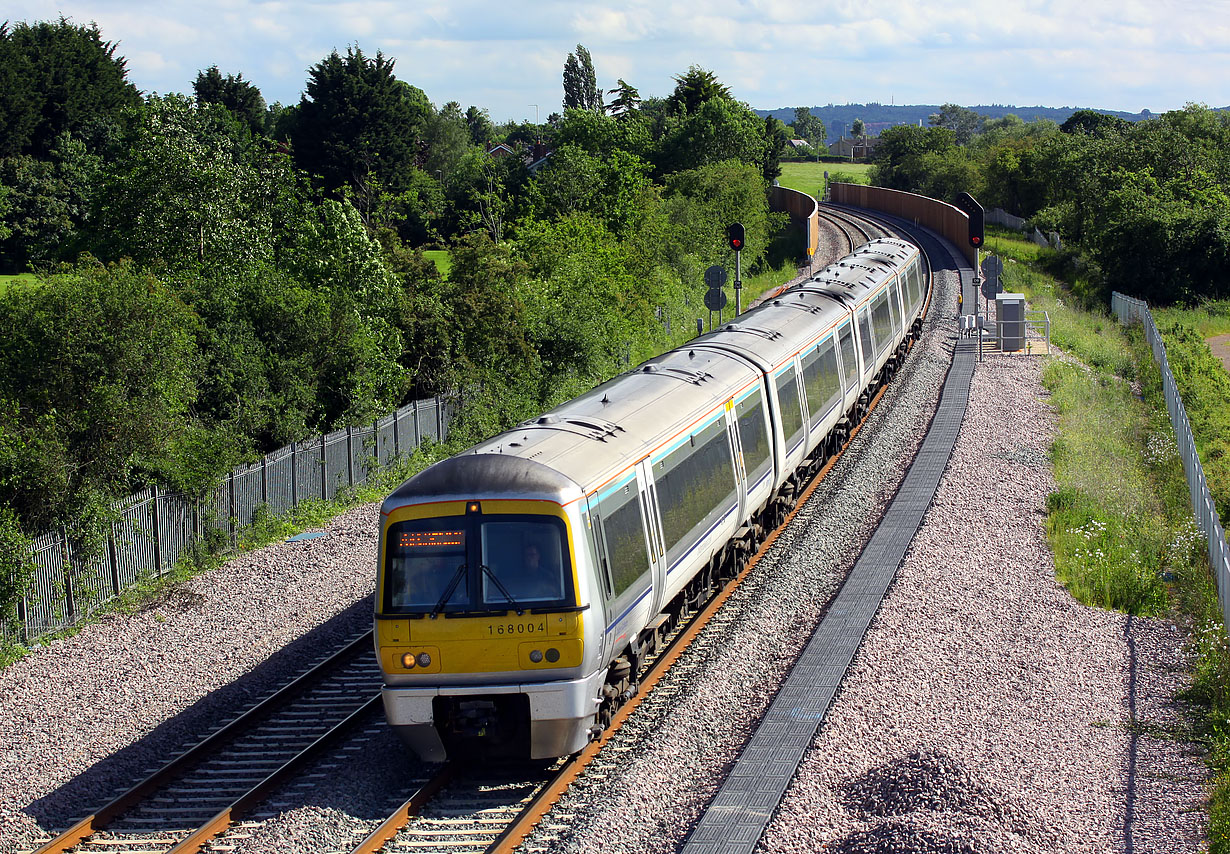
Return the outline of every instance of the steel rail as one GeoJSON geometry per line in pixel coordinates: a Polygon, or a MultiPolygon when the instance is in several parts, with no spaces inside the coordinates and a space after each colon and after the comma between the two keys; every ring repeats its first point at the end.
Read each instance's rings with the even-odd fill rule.
{"type": "Polygon", "coordinates": [[[368,631],[351,641],[329,657],[167,763],[130,789],[118,796],[94,813],[86,817],[34,850],[31,854],[59,854],[68,850],[97,832],[103,830],[114,820],[149,798],[152,794],[180,775],[194,763],[217,751],[226,741],[233,738],[281,705],[285,705],[297,694],[305,692],[315,680],[363,646],[372,644],[372,631],[368,631]]]}

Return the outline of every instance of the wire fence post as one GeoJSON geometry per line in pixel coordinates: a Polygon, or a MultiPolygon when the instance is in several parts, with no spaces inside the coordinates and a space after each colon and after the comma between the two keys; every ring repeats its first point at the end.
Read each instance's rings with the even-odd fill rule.
{"type": "Polygon", "coordinates": [[[156,484],[152,488],[153,538],[154,559],[156,572],[160,577],[164,571],[164,564],[162,546],[162,528],[160,512],[160,494],[156,484]]]}
{"type": "Polygon", "coordinates": [[[291,445],[291,507],[297,507],[299,502],[298,491],[298,442],[292,442],[291,445]]]}
{"type": "Polygon", "coordinates": [[[324,501],[328,501],[328,487],[329,475],[327,459],[327,434],[322,433],[320,441],[319,452],[319,459],[318,464],[320,468],[321,476],[321,491],[320,498],[324,501]]]}

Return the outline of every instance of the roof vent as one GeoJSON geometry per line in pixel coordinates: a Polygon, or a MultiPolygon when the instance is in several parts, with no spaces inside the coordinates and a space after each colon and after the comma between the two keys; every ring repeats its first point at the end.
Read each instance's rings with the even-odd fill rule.
{"type": "Polygon", "coordinates": [[[560,419],[556,416],[552,415],[544,415],[537,419],[536,423],[540,425],[552,425],[558,423],[560,419]]]}

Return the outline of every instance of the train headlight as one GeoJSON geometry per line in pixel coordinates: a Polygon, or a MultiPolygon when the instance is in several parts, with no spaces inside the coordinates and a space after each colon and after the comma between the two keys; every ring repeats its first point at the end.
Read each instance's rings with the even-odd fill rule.
{"type": "Polygon", "coordinates": [[[529,658],[532,662],[536,663],[540,663],[543,659],[543,654],[541,650],[536,649],[529,652],[529,658]]]}
{"type": "Polygon", "coordinates": [[[416,665],[415,655],[411,652],[408,652],[402,655],[401,662],[405,669],[413,669],[416,665]]]}
{"type": "Polygon", "coordinates": [[[555,648],[548,648],[545,655],[547,661],[553,663],[558,662],[560,658],[560,652],[555,648]]]}
{"type": "Polygon", "coordinates": [[[419,666],[426,668],[431,664],[431,656],[426,652],[420,652],[417,657],[417,662],[419,666]]]}

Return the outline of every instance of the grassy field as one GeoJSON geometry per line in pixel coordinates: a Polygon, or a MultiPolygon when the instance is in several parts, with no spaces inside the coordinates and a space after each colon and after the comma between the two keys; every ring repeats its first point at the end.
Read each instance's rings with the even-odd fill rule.
{"type": "Polygon", "coordinates": [[[1210,301],[1197,307],[1188,309],[1180,308],[1154,309],[1152,313],[1160,327],[1166,323],[1177,323],[1192,328],[1204,339],[1230,333],[1230,300],[1210,301]]]}
{"type": "Polygon", "coordinates": [[[423,255],[435,263],[442,276],[448,277],[451,268],[451,260],[447,250],[424,250],[423,255]]]}
{"type": "Polygon", "coordinates": [[[37,278],[32,274],[28,274],[10,275],[0,275],[0,293],[4,292],[11,285],[15,283],[33,283],[37,278]]]}
{"type": "Polygon", "coordinates": [[[783,170],[778,182],[783,186],[809,194],[818,199],[823,196],[825,182],[824,173],[828,170],[830,182],[863,183],[871,183],[868,174],[871,168],[870,164],[850,163],[785,162],[781,164],[783,170]]]}

